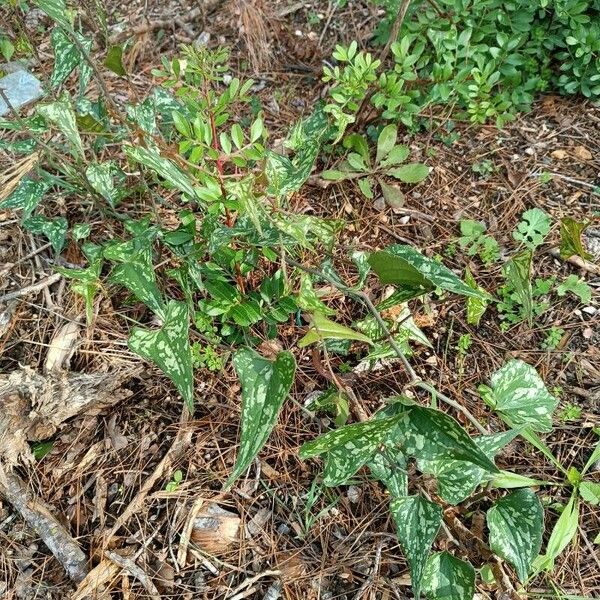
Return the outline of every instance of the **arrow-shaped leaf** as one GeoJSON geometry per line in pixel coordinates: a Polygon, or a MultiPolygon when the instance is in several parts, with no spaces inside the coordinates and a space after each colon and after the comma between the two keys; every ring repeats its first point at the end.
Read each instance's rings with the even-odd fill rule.
{"type": "Polygon", "coordinates": [[[439,552],[429,557],[423,576],[423,590],[429,600],[472,600],[474,596],[475,584],[475,571],[471,564],[461,560],[446,552],[439,552]]]}
{"type": "Polygon", "coordinates": [[[233,364],[242,386],[241,434],[239,451],[234,468],[225,485],[225,489],[229,489],[238,477],[242,475],[265,443],[276,422],[279,411],[293,383],[296,364],[293,355],[286,351],[279,353],[274,361],[267,360],[250,348],[242,348],[233,355],[233,364]]]}

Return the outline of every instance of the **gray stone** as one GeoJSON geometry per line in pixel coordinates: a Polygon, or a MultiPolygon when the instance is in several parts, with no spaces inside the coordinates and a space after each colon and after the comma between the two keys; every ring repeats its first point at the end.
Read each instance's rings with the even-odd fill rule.
{"type": "MultiPolygon", "coordinates": [[[[36,100],[42,96],[43,92],[40,81],[35,77],[26,71],[18,70],[0,78],[0,85],[11,106],[16,110],[36,100]]],[[[1,95],[0,97],[0,116],[6,116],[11,110],[1,95]]]]}

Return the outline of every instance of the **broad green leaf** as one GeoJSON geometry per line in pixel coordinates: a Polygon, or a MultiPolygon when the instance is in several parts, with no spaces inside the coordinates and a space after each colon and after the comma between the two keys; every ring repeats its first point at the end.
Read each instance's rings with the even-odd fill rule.
{"type": "MultiPolygon", "coordinates": [[[[483,297],[468,297],[466,302],[467,308],[467,324],[478,326],[480,321],[488,306],[488,300],[483,297]]],[[[486,293],[484,289],[478,285],[470,270],[467,268],[465,272],[465,283],[475,290],[482,292],[482,295],[486,293]]]]}
{"type": "Polygon", "coordinates": [[[326,318],[323,314],[316,312],[311,317],[311,323],[310,328],[306,335],[298,342],[298,346],[301,348],[316,342],[331,339],[339,340],[344,339],[362,341],[368,344],[372,345],[371,339],[367,336],[342,325],[336,323],[326,318]]]}
{"type": "Polygon", "coordinates": [[[582,481],[579,487],[579,493],[583,501],[596,506],[600,504],[600,483],[596,483],[587,481],[582,481]]]}
{"type": "Polygon", "coordinates": [[[123,64],[123,49],[121,45],[114,45],[109,48],[106,57],[104,61],[104,66],[105,66],[114,73],[120,76],[126,76],[126,70],[123,64]]]}
{"type": "Polygon", "coordinates": [[[421,163],[408,163],[408,164],[398,167],[391,168],[385,173],[405,183],[410,183],[414,184],[422,181],[429,175],[430,169],[428,166],[421,163]]]}
{"type": "Polygon", "coordinates": [[[357,471],[371,460],[377,449],[373,444],[371,438],[365,437],[357,437],[347,442],[344,446],[331,449],[325,456],[325,461],[323,471],[323,484],[329,487],[333,487],[345,484],[357,471]]]}
{"type": "Polygon", "coordinates": [[[362,178],[357,181],[359,189],[366,198],[370,199],[374,199],[373,186],[374,181],[370,178],[362,178]]]}
{"type": "Polygon", "coordinates": [[[59,217],[51,219],[45,217],[41,215],[36,215],[30,217],[23,221],[23,227],[32,233],[44,235],[50,242],[55,253],[59,254],[64,246],[68,229],[68,223],[65,217],[59,217]]]}
{"type": "Polygon", "coordinates": [[[541,549],[544,526],[544,512],[541,503],[534,492],[528,489],[520,489],[500,499],[487,511],[487,523],[489,531],[489,540],[490,548],[499,556],[514,566],[520,581],[525,582],[532,564],[541,549]]]}
{"type": "Polygon", "coordinates": [[[553,529],[548,542],[545,554],[538,556],[534,562],[534,569],[536,573],[542,570],[551,571],[554,567],[555,560],[571,542],[574,538],[577,532],[579,520],[579,502],[575,491],[560,516],[553,529]]]}
{"type": "MultiPolygon", "coordinates": [[[[55,57],[53,71],[50,78],[49,83],[52,88],[56,87],[65,81],[65,80],[80,63],[82,63],[82,58],[78,48],[71,40],[64,30],[59,27],[55,27],[52,31],[51,36],[51,42],[55,57]]],[[[88,49],[91,50],[91,43],[88,49]]]]}
{"type": "Polygon", "coordinates": [[[169,184],[187,195],[192,199],[197,200],[198,198],[192,183],[186,174],[182,171],[171,161],[161,156],[157,150],[149,148],[125,146],[125,151],[129,157],[153,170],[166,180],[169,184]]]}
{"type": "Polygon", "coordinates": [[[562,297],[569,292],[578,297],[583,304],[590,304],[592,297],[592,288],[581,278],[574,274],[570,274],[557,288],[556,291],[558,295],[562,297]]]}
{"type": "Polygon", "coordinates": [[[115,266],[111,272],[110,281],[116,284],[122,285],[128,289],[142,302],[160,318],[165,318],[165,308],[163,298],[156,282],[155,269],[152,263],[151,251],[149,250],[132,255],[130,259],[115,266]]]}
{"type": "Polygon", "coordinates": [[[71,30],[72,26],[69,16],[70,11],[67,10],[64,0],[33,0],[33,4],[35,5],[55,21],[67,30],[71,30]]]}
{"type": "Polygon", "coordinates": [[[326,170],[321,173],[321,177],[324,179],[334,181],[340,181],[349,177],[349,173],[331,169],[330,170],[326,170]]]}
{"type": "Polygon", "coordinates": [[[387,157],[396,144],[397,136],[397,129],[396,125],[390,124],[383,128],[379,135],[377,143],[376,164],[380,163],[383,159],[387,157]]]}
{"type": "Polygon", "coordinates": [[[188,308],[186,302],[170,301],[167,306],[164,322],[161,328],[157,330],[151,330],[135,327],[129,337],[128,346],[132,351],[157,365],[173,382],[192,413],[194,409],[192,359],[191,350],[188,338],[189,325],[188,308]]]}
{"type": "Polygon", "coordinates": [[[513,234],[514,239],[521,242],[532,251],[543,243],[550,230],[551,221],[549,216],[542,210],[537,208],[533,208],[524,212],[513,234]]]}
{"type": "Polygon", "coordinates": [[[582,471],[582,476],[598,461],[600,460],[600,440],[596,446],[594,450],[587,461],[582,471]]]}
{"type": "Polygon", "coordinates": [[[153,136],[157,131],[155,100],[150,97],[141,102],[127,105],[127,116],[145,132],[153,136]]]}
{"type": "Polygon", "coordinates": [[[586,260],[592,259],[592,255],[588,253],[584,246],[581,238],[584,231],[590,224],[590,222],[579,222],[570,217],[565,217],[561,219],[560,230],[560,256],[565,260],[574,255],[577,255],[586,260]]]}
{"type": "Polygon", "coordinates": [[[380,166],[383,167],[394,166],[400,164],[405,161],[408,157],[410,153],[408,146],[402,145],[396,145],[390,152],[385,160],[381,161],[380,166]]]}
{"type": "Polygon", "coordinates": [[[488,298],[488,295],[470,287],[445,266],[432,259],[425,256],[409,245],[393,245],[384,250],[372,253],[369,258],[369,262],[383,284],[395,284],[413,291],[418,295],[431,291],[437,287],[447,291],[470,297],[488,298]]]}
{"type": "MultiPolygon", "coordinates": [[[[490,477],[489,472],[470,462],[459,460],[452,460],[442,455],[431,460],[418,459],[417,464],[421,472],[433,474],[436,478],[438,483],[438,493],[440,497],[450,504],[455,505],[459,504],[472,494],[479,485],[490,477]]],[[[473,439],[478,448],[492,461],[497,453],[518,434],[515,430],[486,436],[480,436],[473,439]]]]}
{"type": "Polygon", "coordinates": [[[337,234],[343,226],[343,221],[330,219],[326,219],[310,215],[291,214],[281,215],[276,213],[270,215],[270,220],[278,230],[305,248],[312,249],[317,245],[322,246],[328,249],[332,248],[336,240],[337,234]]]}
{"type": "Polygon", "coordinates": [[[73,239],[77,241],[88,238],[91,232],[91,225],[87,223],[78,223],[72,226],[72,235],[73,239]]]}
{"type": "Polygon", "coordinates": [[[405,203],[405,199],[404,195],[397,185],[389,185],[383,181],[379,181],[383,196],[386,202],[391,208],[396,209],[401,208],[405,203]]]}
{"type": "Polygon", "coordinates": [[[446,552],[439,552],[429,557],[424,571],[422,583],[424,593],[429,600],[473,600],[475,587],[475,571],[471,564],[461,560],[446,552]]]}
{"type": "Polygon", "coordinates": [[[393,499],[390,505],[390,510],[394,519],[400,544],[407,558],[410,568],[412,589],[416,599],[420,598],[421,584],[425,567],[430,550],[437,535],[442,522],[442,508],[437,504],[418,495],[397,498],[393,499]]]}
{"type": "Polygon", "coordinates": [[[491,388],[482,387],[484,401],[501,416],[509,426],[517,428],[525,426],[530,428],[534,431],[546,432],[552,430],[552,415],[558,403],[557,399],[548,392],[544,383],[534,368],[520,360],[511,360],[491,376],[491,388]]]}
{"type": "Polygon", "coordinates": [[[531,325],[533,317],[533,309],[532,288],[530,275],[532,258],[532,251],[527,250],[512,257],[504,266],[503,271],[506,282],[515,292],[520,303],[522,304],[525,317],[531,325]]]}
{"type": "Polygon", "coordinates": [[[403,454],[395,448],[392,448],[376,453],[367,464],[374,478],[382,482],[390,494],[392,498],[404,497],[408,495],[408,477],[406,460],[403,454]]]}
{"type": "Polygon", "coordinates": [[[106,162],[90,164],[86,170],[86,176],[92,188],[106,199],[114,209],[126,194],[125,182],[126,176],[116,164],[110,160],[106,162]]]}
{"type": "Polygon", "coordinates": [[[48,183],[43,180],[35,180],[28,178],[21,180],[15,190],[4,200],[0,202],[0,210],[13,209],[23,209],[23,220],[29,218],[42,199],[49,187],[48,183]]]}
{"type": "Polygon", "coordinates": [[[240,449],[233,470],[224,487],[228,490],[233,484],[247,469],[265,443],[275,424],[281,407],[288,394],[294,379],[296,364],[293,355],[286,351],[278,353],[274,361],[267,360],[250,348],[241,348],[233,355],[233,364],[242,386],[241,428],[240,449]]]}
{"type": "Polygon", "coordinates": [[[388,437],[390,430],[397,425],[402,415],[396,415],[387,418],[383,418],[370,421],[352,424],[326,433],[311,441],[305,443],[299,450],[299,456],[303,460],[324,454],[330,451],[350,446],[350,453],[354,447],[354,441],[363,439],[368,440],[374,451],[388,437]]]}
{"type": "Polygon", "coordinates": [[[78,131],[75,114],[68,95],[65,92],[60,99],[48,104],[38,106],[36,111],[48,121],[54,123],[70,142],[70,151],[75,158],[84,158],[84,148],[78,131]]]}

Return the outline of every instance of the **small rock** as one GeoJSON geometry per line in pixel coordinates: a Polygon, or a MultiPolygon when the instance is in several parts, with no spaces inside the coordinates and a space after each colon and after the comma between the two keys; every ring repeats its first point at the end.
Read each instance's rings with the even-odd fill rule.
{"type": "Polygon", "coordinates": [[[551,153],[551,157],[556,159],[559,160],[563,160],[567,157],[567,153],[566,151],[562,149],[557,149],[559,150],[556,150],[551,153]]]}
{"type": "MultiPolygon", "coordinates": [[[[43,93],[40,81],[28,72],[20,70],[9,74],[0,79],[0,88],[2,88],[11,106],[16,110],[36,100],[41,97],[43,93]]],[[[0,116],[4,116],[10,112],[10,108],[2,97],[0,97],[0,116]]]]}
{"type": "Polygon", "coordinates": [[[385,199],[384,201],[383,197],[379,197],[374,201],[373,206],[376,210],[380,212],[384,210],[385,210],[386,206],[385,199]]]}
{"type": "Polygon", "coordinates": [[[592,316],[596,314],[597,310],[598,309],[592,306],[587,306],[582,309],[582,312],[592,316]]]}
{"type": "Polygon", "coordinates": [[[351,503],[358,503],[358,502],[360,498],[360,491],[358,487],[356,486],[349,486],[347,493],[348,498],[351,503]]]}

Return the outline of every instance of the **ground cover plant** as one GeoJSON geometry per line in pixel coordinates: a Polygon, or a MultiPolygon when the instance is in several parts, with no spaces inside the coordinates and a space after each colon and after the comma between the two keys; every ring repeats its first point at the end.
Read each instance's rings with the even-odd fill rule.
{"type": "MultiPolygon", "coordinates": [[[[165,376],[184,402],[184,422],[204,408],[197,387],[198,374],[236,372],[239,394],[239,443],[233,444],[235,460],[210,483],[222,495],[240,492],[254,473],[258,482],[261,453],[273,433],[306,356],[328,383],[304,409],[318,426],[292,452],[312,474],[300,538],[306,538],[317,521],[336,507],[334,499],[315,517],[311,511],[327,488],[356,487],[363,479],[383,489],[415,597],[473,599],[476,589],[514,596],[551,577],[555,564],[577,536],[582,510],[599,505],[600,497],[595,469],[600,447],[596,442],[580,463],[564,465],[544,440],[558,421],[559,390],[549,389],[537,368],[517,356],[507,356],[484,376],[469,381],[479,409],[474,411],[413,363],[414,355],[427,350],[434,358],[440,347],[420,322],[421,312],[452,303],[475,336],[484,320],[493,319],[500,332],[536,326],[560,299],[578,307],[590,307],[594,290],[578,273],[534,277],[552,234],[559,259],[592,269],[583,238],[592,222],[565,215],[558,221],[536,205],[519,213],[502,244],[483,221],[465,217],[455,224],[452,243],[429,254],[402,239],[365,248],[349,243],[342,217],[294,210],[294,199],[306,193],[312,177],[332,194],[348,189],[369,206],[381,197],[391,211],[403,211],[407,195],[435,174],[413,140],[400,139],[405,129],[420,126],[425,107],[456,101],[457,119],[505,124],[533,101],[533,92],[552,84],[558,91],[596,95],[596,51],[585,51],[579,67],[567,62],[562,44],[548,33],[566,28],[587,40],[597,6],[592,3],[507,7],[510,31],[536,22],[552,45],[517,75],[508,67],[520,67],[533,42],[525,31],[515,43],[503,30],[496,3],[481,4],[477,21],[466,27],[474,6],[415,3],[400,27],[400,37],[379,60],[353,42],[337,46],[331,57],[340,64],[322,69],[327,92],[274,141],[266,111],[256,99],[256,81],[231,76],[230,51],[218,45],[186,44],[153,67],[154,86],[140,98],[126,64],[128,48],[89,31],[87,8],[68,7],[60,0],[34,2],[49,19],[53,66],[46,83],[47,96],[25,116],[14,110],[0,125],[15,137],[3,147],[12,154],[36,157],[11,182],[0,203],[22,230],[43,240],[52,256],[53,274],[67,280],[88,331],[97,325],[100,303],[109,296],[127,334],[126,347],[165,376]],[[498,465],[496,458],[513,443],[522,443],[559,475],[522,474],[498,465]],[[397,378],[365,408],[345,374],[391,368],[397,378]],[[501,284],[488,290],[481,279],[486,269],[498,271],[501,284]],[[435,29],[460,32],[456,46],[440,41],[435,29]],[[445,265],[460,252],[470,261],[463,272],[445,265]],[[79,210],[69,215],[63,210],[62,197],[77,199],[79,210]],[[546,489],[559,488],[562,500],[548,508],[546,489]],[[128,90],[125,101],[109,89],[109,80],[128,90]],[[483,520],[480,531],[467,527],[475,513],[483,520]],[[561,512],[559,519],[548,519],[548,509],[561,512]],[[577,77],[577,89],[561,78],[577,77]],[[554,71],[553,59],[569,66],[554,71]],[[480,45],[470,54],[472,36],[480,45]]],[[[558,349],[566,330],[549,323],[538,342],[545,353],[558,349]]],[[[179,494],[187,482],[182,469],[172,468],[163,481],[164,494],[179,494]]],[[[472,348],[472,334],[463,332],[456,343],[460,379],[472,348]]],[[[478,160],[469,171],[491,177],[495,165],[478,160]]],[[[22,19],[29,7],[17,5],[15,19],[22,19]]],[[[41,460],[51,446],[33,448],[41,460]]]]}

